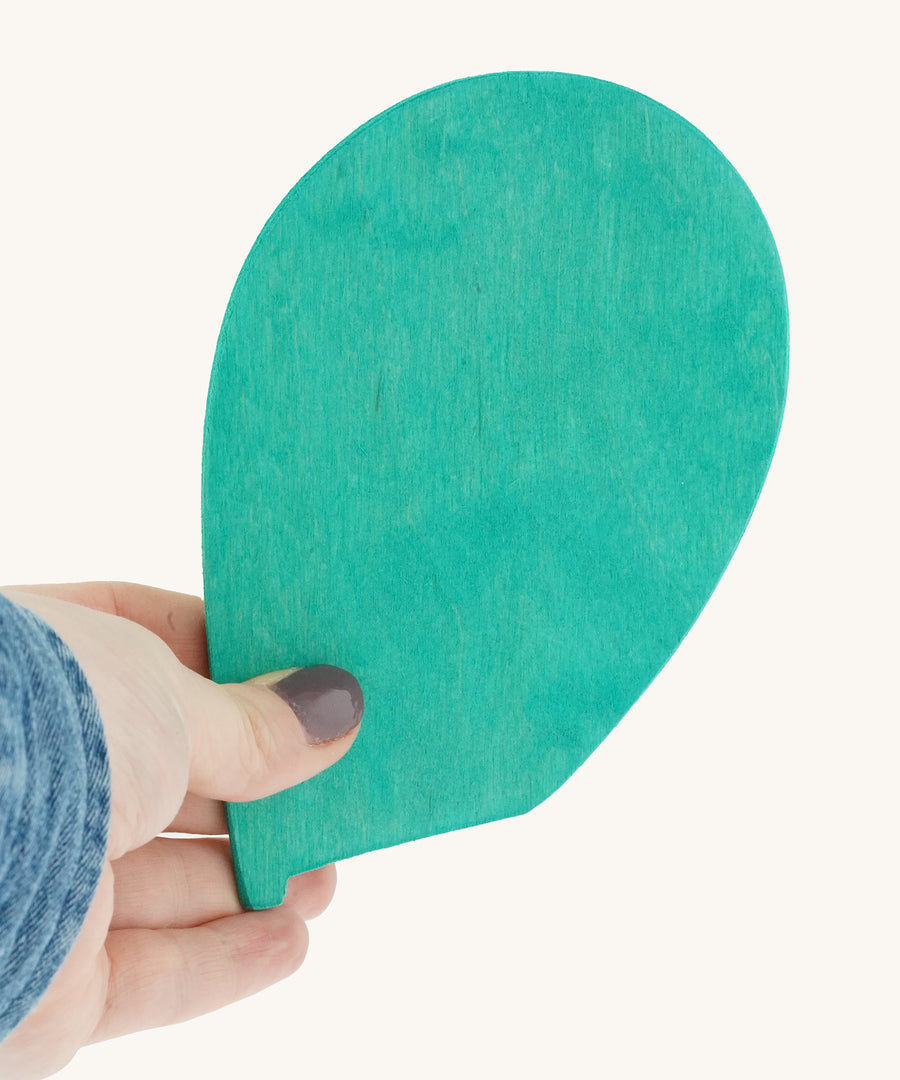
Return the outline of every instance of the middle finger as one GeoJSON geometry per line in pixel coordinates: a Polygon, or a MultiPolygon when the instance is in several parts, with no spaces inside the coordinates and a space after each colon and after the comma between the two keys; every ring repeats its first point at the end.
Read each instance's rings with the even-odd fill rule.
{"type": "MultiPolygon", "coordinates": [[[[196,926],[243,911],[237,892],[228,838],[207,838],[185,839],[158,837],[114,862],[114,908],[110,929],[145,928],[182,928],[196,926]]],[[[304,920],[313,918],[324,910],[332,898],[336,882],[336,867],[330,865],[292,878],[289,883],[286,900],[304,920]]]]}

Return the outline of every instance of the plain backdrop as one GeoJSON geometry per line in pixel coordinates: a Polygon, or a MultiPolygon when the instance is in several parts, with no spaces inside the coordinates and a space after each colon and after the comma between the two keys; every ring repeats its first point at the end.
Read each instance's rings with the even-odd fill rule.
{"type": "Polygon", "coordinates": [[[5,583],[121,578],[201,594],[200,467],[205,395],[221,316],[246,253],[275,205],[310,165],[363,121],[409,95],[452,78],[507,69],[554,69],[610,79],[654,97],[700,127],[735,165],[757,197],[781,250],[791,309],[791,378],[783,432],[766,487],[737,555],[681,649],[607,741],[556,795],[526,816],[359,857],[341,865],[334,904],[311,928],[310,954],[299,973],[265,993],[204,1018],[85,1049],[63,1073],[67,1080],[125,1077],[486,1077],[711,1078],[898,1077],[898,949],[897,466],[896,84],[890,6],[790,4],[509,2],[387,3],[82,2],[4,4],[0,18],[0,236],[0,456],[3,488],[0,573],[5,583]]]}

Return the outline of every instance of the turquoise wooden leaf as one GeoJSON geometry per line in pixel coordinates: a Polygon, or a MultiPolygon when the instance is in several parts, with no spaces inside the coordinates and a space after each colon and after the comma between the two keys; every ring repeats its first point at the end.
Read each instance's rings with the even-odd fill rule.
{"type": "Polygon", "coordinates": [[[266,223],[237,280],[223,323],[209,390],[203,454],[203,558],[210,657],[214,678],[226,682],[296,665],[333,663],[357,675],[367,705],[361,732],[345,759],[307,783],[269,798],[227,807],[241,901],[254,909],[280,903],[288,876],[357,853],[528,811],[562,784],[619,721],[671,656],[710,596],[745,529],[773,454],[786,396],[788,324],[784,283],[775,244],[758,205],[732,166],[696,128],[653,100],[617,85],[568,73],[510,72],[452,82],[400,103],[356,130],[301,178],[266,223]]]}

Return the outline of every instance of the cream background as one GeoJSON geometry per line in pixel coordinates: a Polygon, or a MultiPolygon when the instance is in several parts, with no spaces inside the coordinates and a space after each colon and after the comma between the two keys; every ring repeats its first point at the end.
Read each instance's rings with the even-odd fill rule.
{"type": "Polygon", "coordinates": [[[85,1049],[64,1072],[65,1080],[176,1077],[595,1077],[599,1079],[898,1076],[898,1003],[896,507],[896,88],[889,6],[866,0],[854,5],[669,3],[400,3],[88,3],[5,4],[0,31],[2,285],[0,431],[3,490],[0,575],[6,583],[120,578],[201,593],[199,482],[204,399],[219,323],[240,264],[271,210],[306,169],[361,122],[406,96],[449,79],[501,69],[563,69],[617,81],[656,98],[703,129],[741,172],[767,215],[785,265],[792,319],[791,383],[782,440],[756,515],[721,585],[675,658],[598,752],[554,798],[524,817],[361,857],[341,865],[335,903],[311,928],[310,956],[298,974],[264,994],[202,1019],[85,1049]]]}

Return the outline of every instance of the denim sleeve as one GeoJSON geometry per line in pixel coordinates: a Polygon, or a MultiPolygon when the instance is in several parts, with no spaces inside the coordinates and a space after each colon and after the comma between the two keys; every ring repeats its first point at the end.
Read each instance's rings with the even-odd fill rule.
{"type": "Polygon", "coordinates": [[[110,812],[110,775],[103,727],[94,696],[72,652],[44,621],[0,593],[0,1041],[7,1035],[41,999],[76,939],[94,895],[105,858],[110,812]]]}

